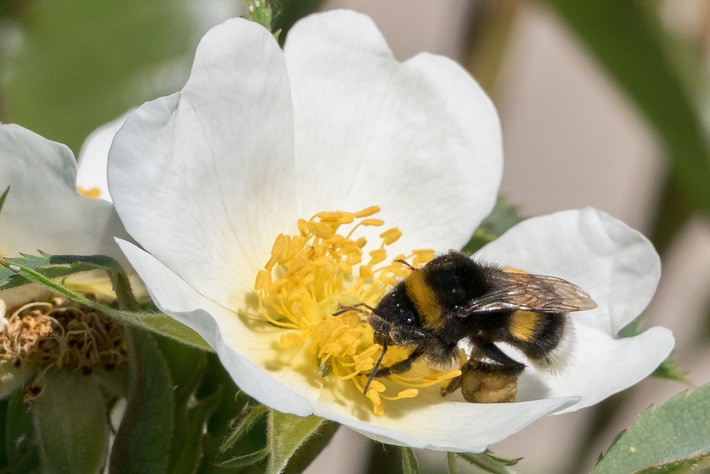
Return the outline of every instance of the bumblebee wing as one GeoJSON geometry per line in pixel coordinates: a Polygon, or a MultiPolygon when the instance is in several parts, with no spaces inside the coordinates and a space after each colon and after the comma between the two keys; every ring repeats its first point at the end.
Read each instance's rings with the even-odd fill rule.
{"type": "Polygon", "coordinates": [[[472,300],[457,313],[463,317],[473,314],[504,310],[521,310],[539,312],[552,312],[556,313],[580,311],[596,308],[596,304],[589,294],[579,287],[563,279],[555,277],[515,272],[498,271],[490,275],[490,283],[494,289],[490,292],[483,296],[472,300]]]}

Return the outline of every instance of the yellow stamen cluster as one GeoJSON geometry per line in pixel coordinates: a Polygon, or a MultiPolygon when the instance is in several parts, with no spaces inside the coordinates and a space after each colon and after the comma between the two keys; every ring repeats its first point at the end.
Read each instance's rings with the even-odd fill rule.
{"type": "Polygon", "coordinates": [[[0,332],[0,362],[13,364],[18,367],[27,366],[44,373],[47,369],[67,367],[87,374],[91,373],[94,367],[100,364],[109,369],[127,360],[123,342],[123,328],[113,320],[96,312],[89,308],[66,302],[59,298],[54,298],[50,301],[29,303],[17,309],[6,318],[5,325],[0,332]]]}
{"type": "MultiPolygon", "coordinates": [[[[399,255],[388,261],[387,248],[402,236],[398,228],[391,228],[379,234],[380,246],[366,252],[367,239],[354,236],[362,227],[383,226],[384,221],[371,217],[380,210],[374,206],[358,212],[320,212],[308,220],[298,220],[298,235],[279,235],[273,246],[270,259],[257,276],[255,287],[258,293],[261,313],[269,323],[284,330],[279,342],[284,350],[306,349],[313,357],[313,370],[319,370],[323,377],[333,376],[342,381],[350,380],[361,394],[367,379],[382,351],[382,346],[373,342],[373,331],[367,321],[368,307],[374,307],[390,288],[412,270],[396,259],[410,259],[415,267],[433,259],[434,252],[430,250],[413,251],[409,256],[399,255]],[[342,313],[341,307],[361,305],[362,311],[350,310],[342,313]]],[[[416,363],[414,368],[405,374],[375,379],[363,399],[371,400],[374,414],[384,414],[383,401],[416,397],[423,386],[443,385],[461,372],[457,370],[441,371],[416,363]],[[397,386],[406,388],[389,395],[397,386]]],[[[407,357],[412,348],[390,347],[381,365],[386,367],[407,357]]]]}

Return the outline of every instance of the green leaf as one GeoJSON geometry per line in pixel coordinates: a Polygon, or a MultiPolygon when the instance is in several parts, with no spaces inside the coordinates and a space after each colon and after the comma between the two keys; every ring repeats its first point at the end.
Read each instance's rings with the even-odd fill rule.
{"type": "Polygon", "coordinates": [[[294,415],[280,413],[272,410],[269,414],[267,436],[267,447],[270,453],[266,473],[275,474],[282,472],[287,466],[295,454],[306,442],[310,438],[316,434],[327,421],[316,416],[302,417],[294,415]]]}
{"type": "MultiPolygon", "coordinates": [[[[240,457],[265,449],[266,443],[266,422],[264,417],[257,421],[253,427],[240,438],[233,448],[225,448],[224,442],[240,419],[246,412],[245,407],[252,402],[245,396],[237,396],[238,390],[231,377],[226,371],[215,353],[206,353],[207,363],[204,376],[195,394],[198,399],[217,393],[221,395],[215,409],[207,421],[206,428],[202,441],[203,449],[203,458],[198,471],[200,474],[221,473],[231,472],[231,463],[222,468],[224,463],[229,463],[240,457]]],[[[253,462],[261,462],[266,458],[260,458],[253,462]]]]}
{"type": "Polygon", "coordinates": [[[244,417],[239,422],[224,442],[221,451],[227,451],[236,445],[237,441],[243,437],[261,417],[267,415],[269,408],[260,404],[256,404],[249,409],[244,417]]]}
{"type": "Polygon", "coordinates": [[[618,331],[617,336],[621,338],[633,337],[639,333],[639,328],[642,318],[643,317],[639,316],[634,318],[631,322],[618,331]]]}
{"type": "Polygon", "coordinates": [[[510,474],[511,472],[507,466],[515,465],[520,459],[511,459],[500,456],[490,451],[486,451],[482,453],[458,453],[462,458],[486,472],[494,474],[510,474]]]}
{"type": "Polygon", "coordinates": [[[176,419],[178,427],[172,445],[172,455],[170,459],[170,468],[168,472],[175,474],[183,473],[188,474],[196,472],[203,456],[203,436],[207,418],[214,412],[223,394],[219,391],[208,397],[203,398],[189,408],[184,405],[176,407],[176,419]]]}
{"type": "Polygon", "coordinates": [[[10,397],[15,393],[11,393],[10,395],[0,399],[0,472],[8,467],[10,456],[12,454],[9,448],[13,444],[9,437],[8,428],[9,418],[8,407],[9,409],[10,397]]]}
{"type": "Polygon", "coordinates": [[[165,472],[169,464],[173,434],[175,429],[174,410],[173,385],[167,364],[153,336],[145,332],[127,328],[126,333],[129,358],[129,365],[133,371],[130,391],[124,416],[115,438],[111,453],[110,472],[125,473],[165,472]]]}
{"type": "Polygon", "coordinates": [[[472,254],[488,243],[494,240],[516,224],[525,219],[518,213],[517,207],[504,197],[499,196],[494,208],[477,229],[471,239],[463,248],[463,253],[472,254]]]}
{"type": "MultiPolygon", "coordinates": [[[[135,312],[118,310],[87,298],[81,294],[77,293],[54,281],[50,278],[35,270],[30,266],[47,257],[23,256],[25,257],[0,260],[0,265],[5,270],[14,273],[17,278],[21,278],[27,281],[40,284],[48,288],[53,292],[96,310],[116,319],[128,325],[150,331],[200,349],[212,351],[210,347],[196,332],[165,315],[143,312],[135,312]]],[[[75,268],[84,264],[75,262],[75,268]]],[[[64,265],[58,265],[60,269],[64,265]]],[[[50,256],[54,258],[58,256],[50,256]]]]}
{"type": "Polygon", "coordinates": [[[691,385],[690,381],[687,379],[686,372],[684,372],[679,364],[674,360],[669,357],[663,361],[655,371],[651,374],[653,377],[674,380],[678,381],[687,385],[691,385]]]}
{"type": "Polygon", "coordinates": [[[316,432],[304,442],[291,458],[283,474],[295,474],[303,472],[315,459],[331,441],[333,437],[340,427],[340,424],[331,421],[323,420],[323,422],[316,432]]]}
{"type": "Polygon", "coordinates": [[[692,100],[674,64],[663,45],[660,24],[645,11],[644,3],[628,0],[597,0],[593,1],[547,0],[549,4],[561,15],[634,102],[663,138],[674,179],[698,208],[710,213],[710,156],[700,116],[692,104],[692,100]]]}
{"type": "Polygon", "coordinates": [[[108,449],[109,429],[106,405],[101,392],[93,377],[67,370],[50,370],[45,373],[41,382],[42,392],[32,404],[31,409],[44,472],[99,472],[104,464],[108,449]]]}
{"type": "Polygon", "coordinates": [[[710,384],[698,388],[695,392],[679,394],[659,407],[646,410],[639,416],[631,427],[621,434],[598,462],[594,469],[594,474],[600,474],[624,472],[674,472],[682,470],[690,470],[693,466],[710,462],[710,438],[709,434],[710,420],[710,384]]]}
{"type": "Polygon", "coordinates": [[[35,433],[32,416],[23,405],[23,390],[16,390],[7,401],[6,422],[3,426],[6,440],[4,448],[7,469],[3,472],[39,472],[41,467],[38,447],[35,441],[35,433]]]}
{"type": "Polygon", "coordinates": [[[175,320],[167,315],[155,313],[137,313],[121,311],[111,311],[109,312],[103,311],[108,315],[124,321],[129,324],[157,334],[161,336],[168,337],[183,344],[205,351],[213,351],[213,349],[193,330],[175,320]]]}
{"type": "Polygon", "coordinates": [[[512,466],[517,464],[522,458],[511,458],[504,456],[498,454],[490,450],[486,450],[483,454],[487,457],[505,466],[512,466]]]}
{"type": "Polygon", "coordinates": [[[221,448],[222,452],[233,450],[257,422],[267,415],[267,427],[266,448],[253,450],[245,454],[237,455],[219,463],[220,468],[236,468],[258,463],[268,459],[265,472],[272,473],[300,473],[308,466],[329,442],[339,427],[337,423],[332,422],[316,417],[301,417],[279,413],[257,403],[247,411],[221,448]]]}
{"type": "Polygon", "coordinates": [[[176,342],[163,337],[157,340],[159,346],[170,372],[170,377],[174,387],[175,423],[175,428],[170,455],[168,472],[176,474],[190,474],[196,472],[203,455],[203,436],[208,419],[217,407],[222,397],[222,390],[218,389],[213,393],[206,396],[198,397],[196,391],[205,373],[207,362],[207,353],[176,342]]]}
{"type": "Polygon", "coordinates": [[[402,447],[400,448],[402,459],[402,470],[403,474],[417,474],[419,471],[419,465],[415,454],[412,448],[406,447],[402,447]]]}
{"type": "Polygon", "coordinates": [[[269,448],[264,448],[254,452],[231,458],[221,463],[218,467],[226,469],[238,469],[254,465],[267,459],[270,453],[269,448]]]}
{"type": "MultiPolygon", "coordinates": [[[[101,255],[80,256],[74,255],[51,255],[40,251],[40,256],[35,256],[22,254],[22,257],[6,258],[7,262],[14,265],[30,268],[46,278],[55,279],[73,274],[95,270],[106,271],[111,281],[120,308],[135,311],[139,309],[139,305],[133,296],[129,279],[125,272],[119,263],[110,257],[101,255]]],[[[10,268],[4,267],[0,270],[0,290],[8,289],[23,284],[31,283],[27,279],[19,277],[10,268]]]]}
{"type": "MultiPolygon", "coordinates": [[[[180,403],[185,402],[192,397],[197,388],[201,382],[207,366],[207,353],[165,337],[158,337],[156,340],[170,371],[171,380],[176,388],[176,400],[180,403]]],[[[211,395],[213,391],[208,394],[202,395],[211,395]]]]}
{"type": "Polygon", "coordinates": [[[245,0],[246,6],[249,13],[249,19],[260,24],[271,31],[274,11],[270,0],[245,0]]]}
{"type": "Polygon", "coordinates": [[[456,453],[448,452],[447,455],[447,460],[448,470],[449,474],[458,474],[459,471],[457,461],[457,457],[456,453]]]}
{"type": "Polygon", "coordinates": [[[274,15],[274,28],[283,32],[278,36],[282,39],[286,37],[290,29],[297,21],[306,16],[319,10],[325,0],[279,0],[281,11],[278,15],[274,15]]]}
{"type": "MultiPolygon", "coordinates": [[[[32,281],[21,276],[8,265],[11,265],[32,269],[44,277],[52,279],[58,278],[76,273],[90,271],[101,267],[88,260],[100,258],[89,256],[85,257],[53,256],[44,254],[39,256],[27,255],[20,257],[6,258],[5,261],[9,264],[0,268],[0,291],[9,289],[31,283],[32,281]],[[73,261],[68,261],[72,258],[76,259],[73,261]],[[57,259],[61,259],[58,263],[57,259]]],[[[111,260],[109,257],[104,258],[111,260]]]]}
{"type": "Polygon", "coordinates": [[[4,192],[0,196],[0,214],[1,214],[3,207],[10,190],[10,186],[8,186],[4,192]]]}

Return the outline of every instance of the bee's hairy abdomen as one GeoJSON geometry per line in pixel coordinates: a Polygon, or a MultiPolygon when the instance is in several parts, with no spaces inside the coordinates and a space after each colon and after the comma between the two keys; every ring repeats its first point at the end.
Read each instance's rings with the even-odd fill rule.
{"type": "Polygon", "coordinates": [[[566,315],[562,313],[545,313],[525,311],[514,311],[508,318],[507,327],[511,338],[504,342],[509,342],[523,351],[528,358],[535,360],[540,360],[545,358],[557,347],[564,336],[566,325],[566,315]]]}

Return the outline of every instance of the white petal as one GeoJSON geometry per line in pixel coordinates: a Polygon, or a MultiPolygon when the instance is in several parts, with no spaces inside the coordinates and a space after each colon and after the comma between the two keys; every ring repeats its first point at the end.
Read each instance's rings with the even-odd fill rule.
{"type": "Polygon", "coordinates": [[[435,245],[439,251],[462,247],[493,206],[501,177],[502,151],[500,125],[494,106],[475,81],[457,64],[445,57],[421,54],[403,63],[399,63],[370,19],[354,12],[335,11],[311,16],[297,23],[289,33],[285,47],[294,104],[298,188],[301,215],[308,216],[319,210],[356,210],[375,204],[383,208],[382,216],[388,224],[400,227],[404,235],[395,248],[403,251],[435,245]]]}
{"type": "Polygon", "coordinates": [[[78,166],[77,179],[78,186],[87,190],[95,188],[100,191],[100,198],[111,202],[112,200],[108,189],[107,176],[107,169],[108,155],[111,144],[114,137],[125,121],[128,114],[125,114],[120,117],[100,127],[90,134],[83,144],[77,159],[78,166]]]}
{"type": "Polygon", "coordinates": [[[610,334],[615,334],[643,311],[651,300],[660,278],[660,260],[651,243],[641,234],[620,221],[596,209],[587,208],[580,210],[571,210],[529,219],[517,225],[476,253],[475,257],[503,265],[511,265],[532,273],[555,276],[566,279],[586,290],[599,305],[598,309],[571,315],[575,322],[599,328],[610,334]]]}
{"type": "Polygon", "coordinates": [[[293,149],[291,101],[283,55],[272,35],[260,25],[236,18],[214,28],[207,33],[198,47],[191,76],[182,92],[145,104],[130,116],[114,140],[109,157],[109,185],[119,213],[129,232],[147,250],[201,293],[230,308],[238,308],[242,303],[232,289],[239,286],[252,287],[257,270],[266,261],[275,238],[288,222],[295,226],[293,171],[293,149]]]}
{"type": "Polygon", "coordinates": [[[114,236],[127,237],[110,203],[84,196],[78,193],[76,183],[76,164],[73,154],[66,146],[46,139],[17,125],[0,125],[0,194],[9,186],[10,190],[0,216],[0,254],[16,255],[21,252],[36,254],[38,249],[51,254],[105,254],[124,261],[123,257],[113,240],[114,236]]]}
{"type": "Polygon", "coordinates": [[[519,380],[519,400],[534,399],[576,395],[582,396],[581,402],[561,412],[575,411],[594,404],[637,383],[653,372],[670,353],[675,342],[670,330],[660,327],[654,327],[634,337],[615,339],[610,335],[599,329],[580,324],[576,326],[577,331],[573,358],[560,374],[555,375],[535,373],[533,369],[527,370],[519,380]]]}
{"type": "Polygon", "coordinates": [[[163,311],[197,332],[215,349],[222,363],[240,389],[261,402],[279,411],[305,416],[312,414],[319,391],[317,384],[307,384],[302,374],[293,370],[293,366],[286,362],[268,359],[283,332],[270,326],[263,321],[241,316],[203,296],[177,275],[148,253],[125,241],[119,241],[119,245],[146,285],[155,303],[163,311]]]}
{"type": "Polygon", "coordinates": [[[385,415],[380,417],[370,414],[363,409],[358,413],[353,407],[339,403],[323,403],[318,405],[315,414],[341,423],[374,439],[382,442],[419,448],[459,452],[481,452],[491,444],[502,440],[514,433],[521,430],[539,418],[573,405],[580,398],[576,397],[555,398],[519,403],[477,404],[461,401],[443,401],[438,392],[425,395],[421,394],[415,399],[391,403],[387,406],[385,415]],[[354,413],[361,414],[360,418],[355,418],[354,413]]]}

